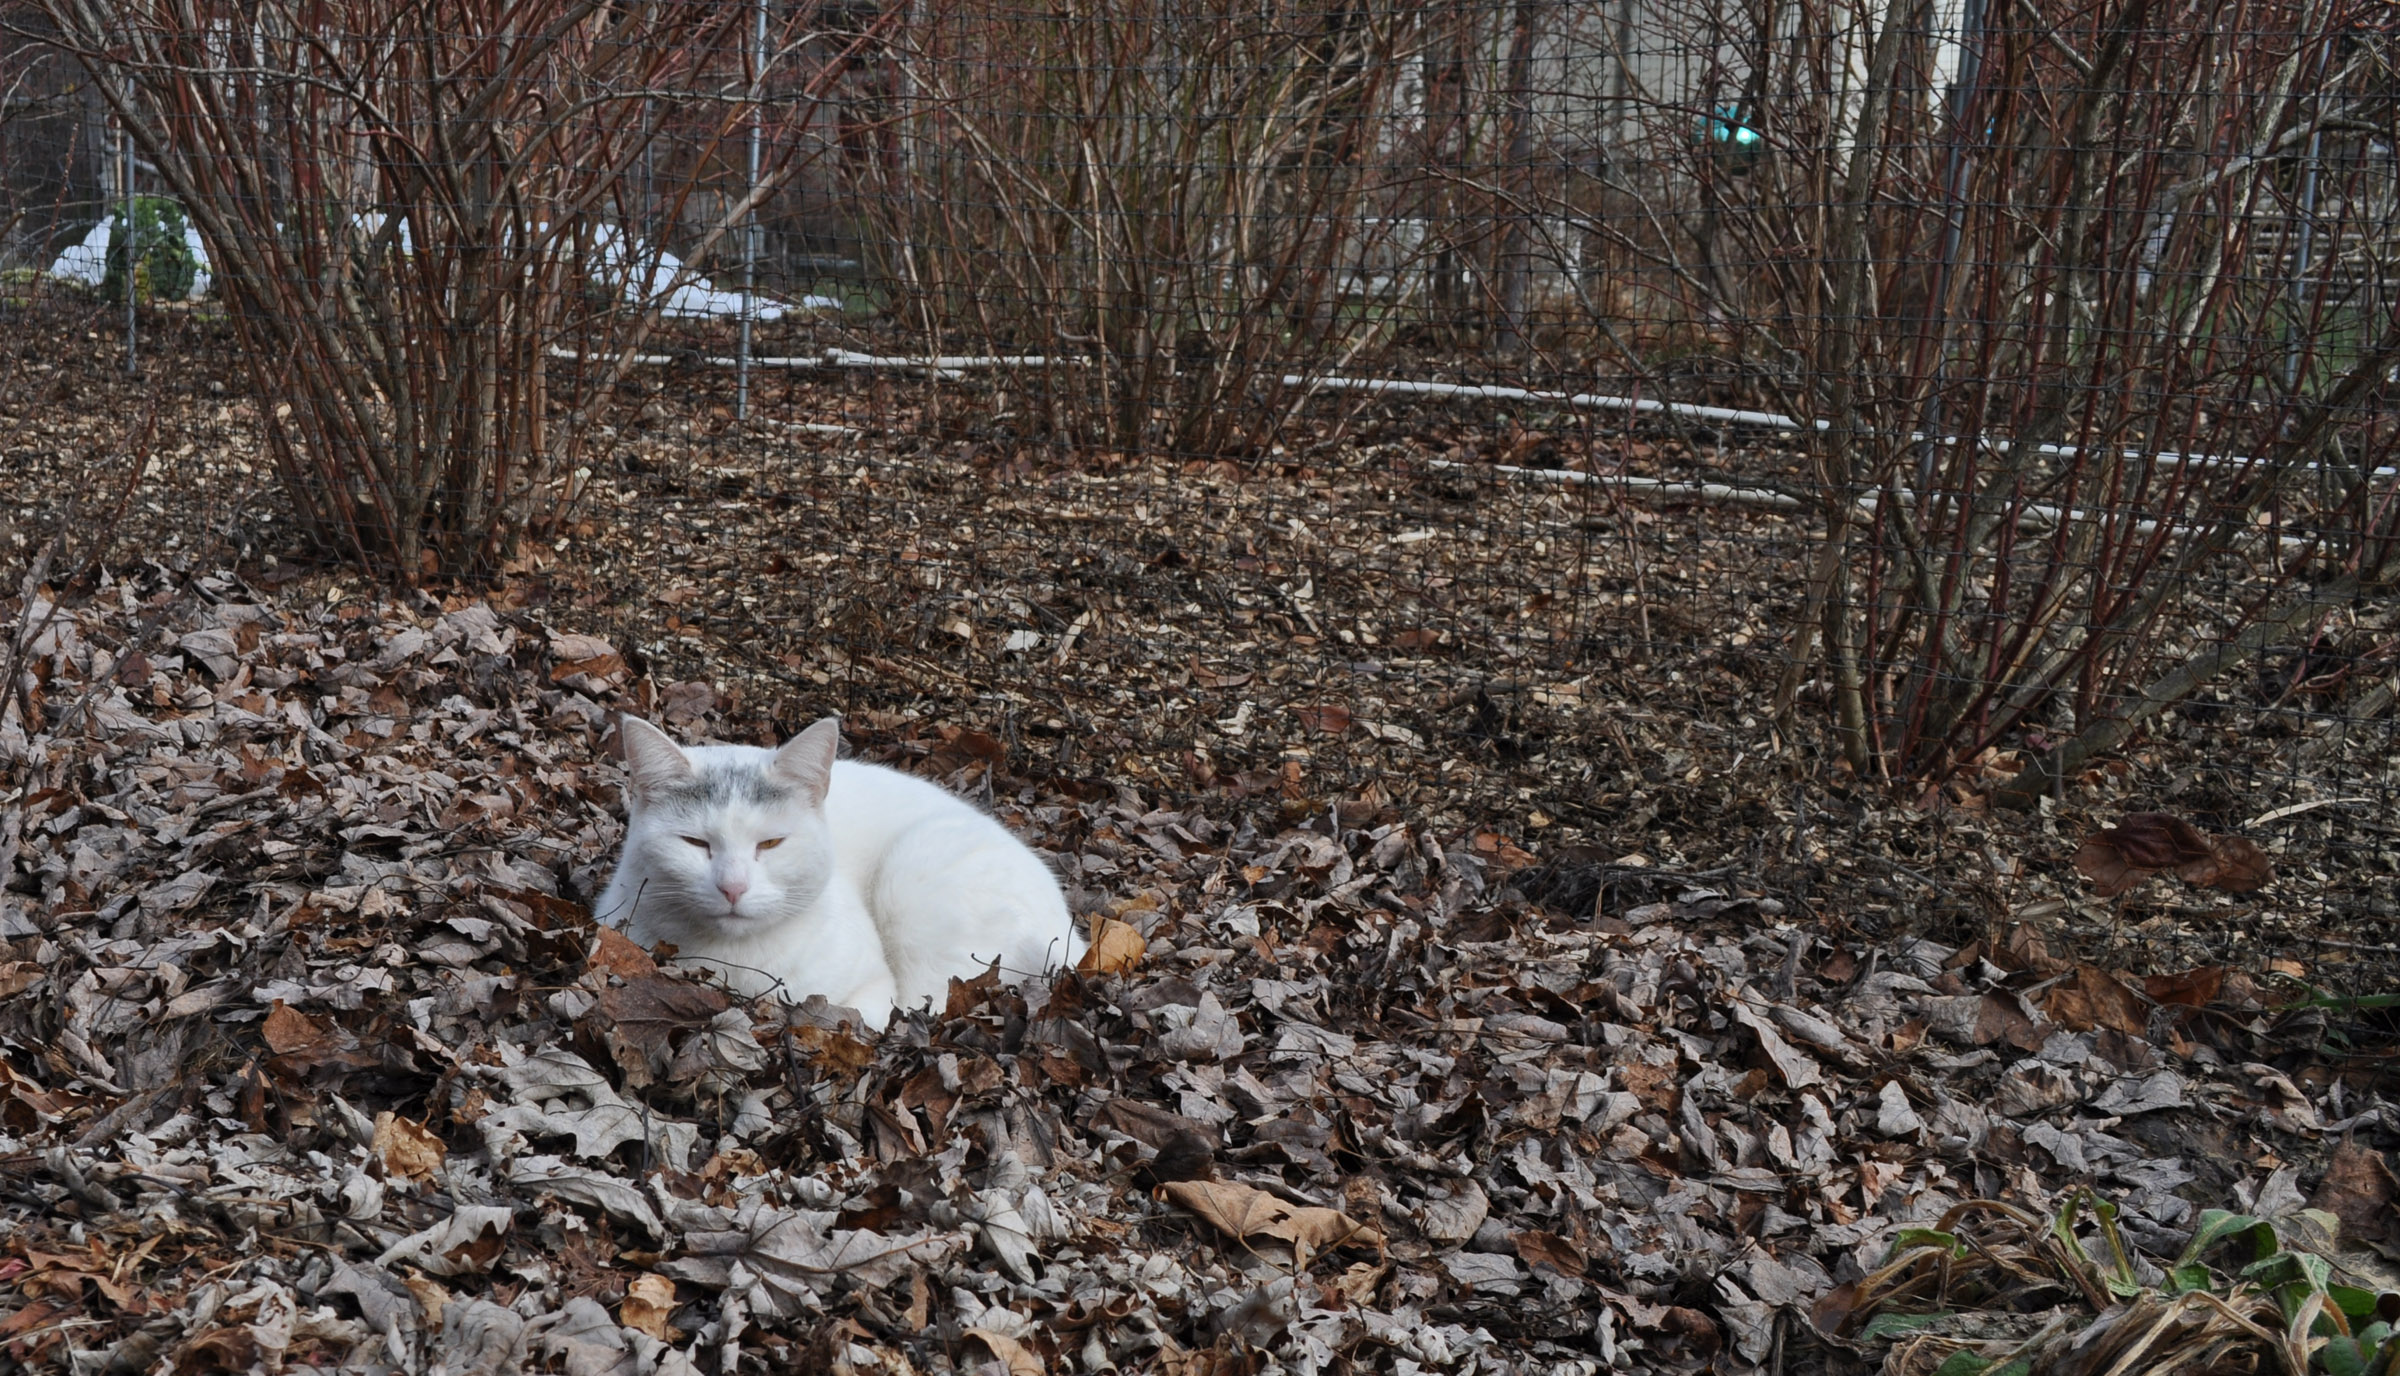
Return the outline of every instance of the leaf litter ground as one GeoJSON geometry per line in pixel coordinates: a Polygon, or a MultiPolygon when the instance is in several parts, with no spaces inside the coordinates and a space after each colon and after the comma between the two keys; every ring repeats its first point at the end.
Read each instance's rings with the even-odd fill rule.
{"type": "MultiPolygon", "coordinates": [[[[797,391],[775,403],[790,418],[877,426],[869,437],[728,428],[703,377],[628,427],[578,526],[493,594],[383,596],[289,561],[241,434],[243,401],[213,397],[196,353],[122,530],[89,579],[57,573],[10,604],[26,683],[0,728],[13,805],[0,827],[0,1208],[0,1354],[39,1369],[190,1372],[336,1364],[383,1370],[1303,1371],[1846,1368],[1890,1355],[1841,1309],[1907,1226],[1987,1198],[2038,1212],[2089,1185],[2144,1256],[2172,1258],[2208,1203],[2288,1218],[2313,1201],[2346,1222],[2350,1248],[2390,1245],[2392,1089],[2370,1022],[2293,996],[2290,975],[2373,988],[2390,840],[2340,805],[2294,810],[2271,837],[2279,880],[2258,894],[2197,896],[2161,877],[2112,906],[2078,887],[2074,843],[2137,798],[2234,820],[2337,795],[2205,739],[2159,741],[2039,817],[1893,808],[1871,792],[1809,787],[1756,718],[1790,551],[1756,513],[1670,512],[1640,575],[1650,624],[1592,610],[1636,576],[1587,543],[1553,487],[1369,453],[1269,471],[1117,465],[1067,472],[945,428],[904,388],[797,391]],[[1054,854],[1106,965],[1020,992],[984,979],[875,1039],[823,1007],[744,1006],[591,929],[586,909],[618,835],[606,720],[625,705],[692,735],[761,740],[838,708],[863,756],[943,778],[1054,854]]],[[[32,554],[61,493],[123,471],[135,405],[61,407],[109,385],[96,359],[1,394],[26,427],[17,514],[32,554]]]]}

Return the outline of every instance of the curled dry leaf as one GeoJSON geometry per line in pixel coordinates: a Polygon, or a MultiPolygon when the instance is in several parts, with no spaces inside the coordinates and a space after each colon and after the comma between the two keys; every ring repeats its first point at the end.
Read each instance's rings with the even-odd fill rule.
{"type": "Polygon", "coordinates": [[[1353,718],[1350,708],[1337,704],[1295,706],[1290,710],[1310,730],[1323,734],[1338,735],[1348,730],[1352,724],[1353,718]]]}
{"type": "Polygon", "coordinates": [[[320,1071],[336,1071],[372,1065],[377,1058],[361,1046],[358,1039],[337,1023],[322,1024],[276,1000],[261,1025],[261,1036],[275,1056],[274,1064],[280,1072],[298,1078],[320,1071]]]}
{"type": "Polygon", "coordinates": [[[2051,1020],[2079,1033],[2103,1026],[2132,1037],[2146,1034],[2151,1006],[2144,994],[2117,977],[2087,963],[2078,966],[2072,978],[2053,985],[2043,1003],[2043,1010],[2051,1020]]]}
{"type": "Polygon", "coordinates": [[[841,1030],[802,1024],[789,1027],[790,1039],[808,1051],[826,1069],[837,1074],[853,1074],[873,1063],[874,1051],[869,1044],[841,1030]]]}
{"type": "Polygon", "coordinates": [[[2274,878],[2272,861],[2263,850],[2242,837],[2211,835],[2208,839],[2211,852],[2209,856],[2186,863],[2178,868],[2178,876],[2197,886],[2221,888],[2231,892],[2252,892],[2264,886],[2274,878]]]}
{"type": "Polygon", "coordinates": [[[646,1273],[630,1282],[620,1306],[620,1319],[624,1326],[664,1341],[674,1341],[682,1335],[667,1322],[675,1306],[675,1286],[672,1280],[654,1273],[646,1273]]]}
{"type": "Polygon", "coordinates": [[[1974,1045],[1987,1046],[1997,1042],[2025,1051],[2036,1051],[2047,1038],[2048,1030],[2029,1015],[2020,996],[2013,993],[1993,991],[1982,995],[1975,1008],[1975,1017],[1970,1034],[1974,1045]]]}
{"type": "Polygon", "coordinates": [[[2272,862],[2256,845],[2242,838],[2204,833],[2187,820],[2164,812],[2128,813],[2117,826],[2102,829],[2086,839],[2073,858],[2076,869],[2092,882],[2099,897],[2114,897],[2160,871],[2171,870],[2190,884],[2247,893],[2262,887],[2273,878],[2272,862]]]}
{"type": "Polygon", "coordinates": [[[437,1332],[441,1329],[445,1310],[452,1298],[448,1289],[434,1279],[421,1274],[411,1272],[401,1277],[401,1283],[416,1301],[426,1330],[437,1332]]]}
{"type": "Polygon", "coordinates": [[[271,1051],[280,1056],[301,1055],[318,1048],[325,1038],[325,1031],[313,1020],[277,999],[261,1024],[261,1035],[271,1051]]]}
{"type": "Polygon", "coordinates": [[[978,1341],[997,1359],[1005,1364],[1008,1376],[1045,1376],[1046,1367],[1040,1356],[1016,1339],[988,1328],[971,1327],[963,1330],[962,1337],[978,1341]]]}
{"type": "Polygon", "coordinates": [[[1076,966],[1083,973],[1120,974],[1130,971],[1140,964],[1147,950],[1147,943],[1138,931],[1128,924],[1113,918],[1098,916],[1090,944],[1076,966]]]}
{"type": "Polygon", "coordinates": [[[1214,1147],[1211,1138],[1198,1132],[1186,1131],[1177,1134],[1159,1148],[1156,1156],[1139,1167],[1133,1177],[1136,1184],[1147,1188],[1172,1181],[1207,1180],[1214,1174],[1214,1147]]]}
{"type": "Polygon", "coordinates": [[[1234,1239],[1267,1238],[1290,1244],[1302,1265],[1307,1257],[1341,1245],[1382,1247],[1381,1232],[1334,1209],[1293,1204],[1251,1186],[1232,1182],[1179,1181],[1164,1184],[1159,1188],[1169,1198],[1234,1239]]]}
{"type": "Polygon", "coordinates": [[[552,650],[555,661],[550,680],[581,690],[603,691],[626,675],[627,667],[623,659],[603,640],[590,636],[568,635],[552,637],[552,650]]]}
{"type": "Polygon", "coordinates": [[[1183,1135],[1200,1134],[1206,1140],[1213,1140],[1215,1133],[1191,1118],[1135,1099],[1120,1096],[1105,1101],[1092,1112],[1089,1120],[1092,1126],[1123,1134],[1161,1150],[1183,1135]]]}
{"type": "Polygon", "coordinates": [[[381,1165],[386,1180],[415,1181],[432,1179],[446,1156],[446,1144],[423,1124],[385,1110],[376,1116],[370,1150],[381,1165]]]}
{"type": "Polygon", "coordinates": [[[628,978],[625,983],[602,991],[596,1003],[602,1042],[625,1075],[629,1086],[639,1088],[666,1076],[678,1037],[707,1024],[732,1005],[729,996],[715,988],[675,976],[655,974],[628,978]]]}
{"type": "Polygon", "coordinates": [[[1587,1270],[1587,1259],[1574,1243],[1554,1233],[1540,1230],[1531,1230],[1515,1234],[1511,1239],[1520,1259],[1530,1267],[1546,1267],[1569,1278],[1581,1278],[1587,1270]]]}
{"type": "Polygon", "coordinates": [[[2345,1141],[2336,1148],[2313,1202],[2340,1220],[2342,1236],[2360,1243],[2387,1244],[2400,1239],[2400,1222],[2395,1222],[2395,1203],[2400,1201],[2400,1183],[2380,1152],[2357,1141],[2345,1141]]]}
{"type": "Polygon", "coordinates": [[[216,1328],[193,1339],[176,1356],[172,1368],[179,1374],[219,1371],[234,1372],[248,1371],[258,1364],[262,1354],[257,1337],[250,1325],[236,1324],[216,1328]]]}
{"type": "Polygon", "coordinates": [[[1495,832],[1484,831],[1475,833],[1469,842],[1473,852],[1488,864],[1504,873],[1513,872],[1535,864],[1534,856],[1505,836],[1495,832]]]}
{"type": "Polygon", "coordinates": [[[594,946],[587,960],[586,969],[616,976],[628,980],[655,976],[660,972],[654,959],[636,943],[614,928],[602,927],[597,930],[594,946]]]}
{"type": "Polygon", "coordinates": [[[397,1241],[376,1259],[377,1266],[412,1265],[437,1276],[455,1276],[488,1271],[502,1254],[514,1221],[514,1210],[502,1205],[462,1205],[453,1214],[420,1232],[397,1241]]]}
{"type": "Polygon", "coordinates": [[[2203,1008],[2214,1002],[2225,983],[2226,971],[2221,967],[2201,967],[2184,973],[2146,976],[2143,981],[2144,993],[2158,1004],[2193,1008],[2203,1008]]]}

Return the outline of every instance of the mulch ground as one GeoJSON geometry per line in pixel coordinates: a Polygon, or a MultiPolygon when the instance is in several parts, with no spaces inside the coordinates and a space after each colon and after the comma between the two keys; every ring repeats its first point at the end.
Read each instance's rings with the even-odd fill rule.
{"type": "MultiPolygon", "coordinates": [[[[1576,443],[1555,418],[1456,408],[1353,412],[1344,443],[1239,465],[1049,458],[907,378],[771,379],[754,425],[732,423],[726,377],[678,369],[624,408],[574,529],[491,588],[384,593],[305,555],[280,517],[229,348],[207,321],[163,315],[139,382],[96,320],[27,312],[0,370],[18,689],[0,721],[10,811],[0,825],[0,1209],[0,1351],[39,1367],[675,1370],[1458,1370],[1846,1366],[1880,1357],[1840,1298],[1908,1224],[1982,1197],[2046,1208],[2077,1186],[2114,1201],[2135,1244],[2170,1258],[2205,1203],[2378,1218],[2358,1161],[2397,1142],[2384,1015],[2330,998],[2391,988],[2395,860],[2381,732],[2248,710],[2190,714],[2035,814],[1989,811],[1967,789],[1928,810],[1839,776],[1765,720],[1806,532],[1761,510],[1632,507],[1493,466],[1576,443]],[[593,932],[587,911],[619,834],[606,722],[626,707],[688,736],[767,741],[836,710],[860,754],[927,774],[984,801],[1055,858],[1080,913],[1125,928],[1115,963],[1024,992],[981,982],[875,1039],[823,1008],[742,1007],[593,932]],[[2245,896],[2155,880],[2103,901],[2070,865],[2085,835],[2134,808],[2172,809],[2265,846],[2278,878],[2245,896]]],[[[1624,435],[1650,473],[1721,476],[1745,462],[1730,440],[1624,435]]]]}

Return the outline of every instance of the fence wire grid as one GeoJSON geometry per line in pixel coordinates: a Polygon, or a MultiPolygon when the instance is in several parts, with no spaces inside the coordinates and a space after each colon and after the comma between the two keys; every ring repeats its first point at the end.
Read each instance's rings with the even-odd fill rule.
{"type": "MultiPolygon", "coordinates": [[[[2388,7],[2354,0],[1520,0],[1417,4],[1193,0],[601,3],[596,0],[10,0],[0,95],[0,256],[10,317],[76,320],[153,394],[212,348],[301,536],[386,578],[437,585],[589,558],[650,658],[698,676],[704,630],[780,691],[868,716],[946,700],[1062,774],[1156,770],[1137,743],[1176,741],[1182,788],[1342,796],[1359,817],[1466,797],[1513,832],[1676,864],[1674,829],[1721,825],[1770,858],[1822,845],[1757,762],[1790,756],[1915,806],[2169,807],[2221,829],[2272,824],[2316,886],[2297,906],[2380,944],[2394,915],[2395,384],[2400,382],[2400,93],[2388,7]]],[[[30,409],[47,387],[26,344],[11,405],[30,409]]]]}

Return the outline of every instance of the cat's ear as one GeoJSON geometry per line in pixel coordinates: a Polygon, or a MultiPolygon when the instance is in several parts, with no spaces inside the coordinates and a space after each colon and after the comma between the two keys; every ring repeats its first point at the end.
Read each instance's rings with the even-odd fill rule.
{"type": "Polygon", "coordinates": [[[696,776],[695,768],[683,751],[667,734],[645,720],[627,713],[618,714],[618,738],[627,773],[629,790],[637,798],[648,802],[672,787],[689,782],[696,776]]]}
{"type": "Polygon", "coordinates": [[[772,770],[778,777],[799,791],[807,807],[821,807],[829,787],[831,769],[838,753],[840,734],[839,717],[827,717],[816,722],[783,746],[776,754],[772,770]]]}

